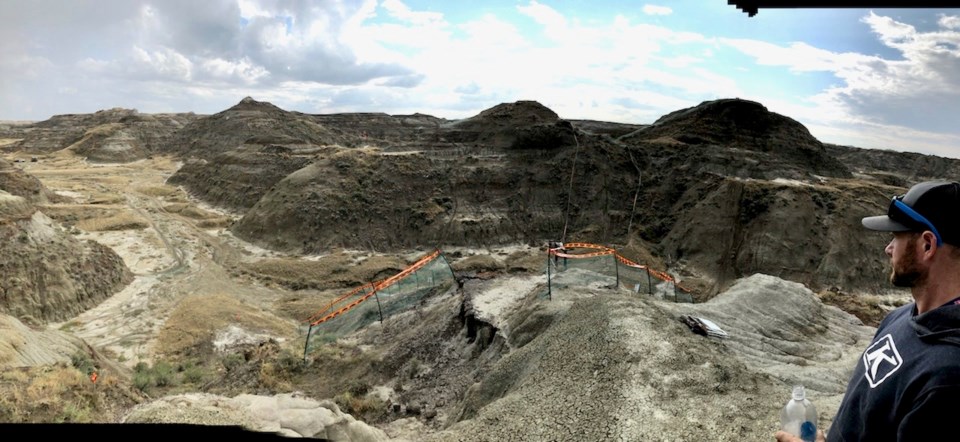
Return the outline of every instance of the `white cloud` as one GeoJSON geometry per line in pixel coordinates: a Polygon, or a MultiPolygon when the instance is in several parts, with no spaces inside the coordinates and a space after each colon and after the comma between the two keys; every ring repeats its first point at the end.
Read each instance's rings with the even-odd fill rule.
{"type": "Polygon", "coordinates": [[[939,26],[949,29],[956,29],[960,28],[960,16],[951,16],[940,14],[938,21],[939,26]]]}
{"type": "Polygon", "coordinates": [[[573,38],[579,37],[583,39],[584,35],[574,36],[569,31],[569,24],[566,18],[556,10],[546,5],[538,3],[536,0],[532,0],[528,6],[518,6],[517,10],[522,14],[532,18],[535,22],[543,27],[544,35],[557,42],[568,41],[573,38]]]}
{"type": "Polygon", "coordinates": [[[435,12],[414,12],[406,5],[399,0],[384,0],[381,5],[390,15],[403,21],[418,26],[429,26],[434,25],[443,21],[443,14],[435,12]]]}
{"type": "Polygon", "coordinates": [[[262,17],[269,17],[272,15],[253,0],[237,0],[237,3],[240,10],[240,17],[248,20],[253,18],[262,17]]]}
{"type": "MultiPolygon", "coordinates": [[[[567,4],[528,0],[506,9],[487,9],[485,14],[461,19],[462,6],[455,15],[414,7],[402,0],[286,0],[278,2],[255,0],[164,0],[75,0],[65,7],[54,0],[0,3],[0,16],[9,17],[0,34],[0,117],[23,118],[22,111],[41,112],[27,118],[121,106],[150,110],[216,112],[248,95],[289,109],[316,112],[354,111],[423,112],[449,118],[467,117],[498,103],[527,99],[538,100],[565,117],[648,123],[667,113],[711,98],[738,97],[757,100],[772,110],[802,121],[819,137],[864,141],[876,147],[909,147],[911,137],[921,149],[956,141],[955,115],[960,114],[960,15],[938,15],[935,30],[925,31],[895,19],[870,13],[861,20],[879,42],[900,54],[896,57],[833,51],[804,42],[776,44],[753,39],[717,38],[697,32],[682,32],[622,15],[582,17],[566,13],[567,4]],[[790,89],[798,82],[833,77],[833,85],[800,97],[790,89]],[[755,83],[783,82],[785,89],[774,98],[757,93],[755,83]],[[731,47],[751,61],[729,60],[731,47]]],[[[664,15],[674,12],[669,7],[649,3],[633,13],[664,15]]]]}
{"type": "Polygon", "coordinates": [[[156,77],[168,79],[176,81],[190,81],[192,73],[193,64],[188,58],[174,50],[167,48],[154,51],[147,51],[135,45],[132,49],[132,58],[135,63],[130,70],[133,72],[138,72],[151,77],[156,77]]]}
{"type": "Polygon", "coordinates": [[[539,24],[548,29],[559,28],[565,28],[568,24],[566,18],[556,10],[546,5],[539,3],[535,0],[531,0],[528,6],[518,6],[517,10],[521,13],[528,16],[533,19],[539,24]]]}
{"type": "MultiPolygon", "coordinates": [[[[838,84],[808,98],[817,110],[811,113],[807,121],[824,126],[841,122],[891,130],[897,130],[901,127],[912,127],[927,139],[938,139],[927,135],[934,133],[957,133],[954,115],[960,113],[960,33],[952,28],[954,20],[941,16],[940,29],[928,32],[918,31],[914,26],[871,13],[862,19],[883,44],[900,52],[902,59],[892,59],[855,53],[839,53],[813,47],[804,43],[796,43],[786,46],[751,40],[724,39],[720,41],[753,57],[759,65],[787,67],[792,72],[828,72],[838,79],[838,84]]],[[[889,142],[890,139],[870,135],[871,143],[889,142]]]]}
{"type": "Polygon", "coordinates": [[[664,6],[645,4],[642,9],[643,13],[649,15],[669,15],[673,13],[673,11],[671,8],[664,6]]]}
{"type": "Polygon", "coordinates": [[[694,64],[699,63],[704,60],[700,58],[687,55],[680,55],[678,56],[665,57],[660,60],[666,65],[671,68],[684,68],[694,64]]]}
{"type": "Polygon", "coordinates": [[[785,66],[796,72],[810,72],[815,71],[836,72],[848,69],[854,69],[874,61],[883,61],[879,57],[869,56],[857,53],[837,53],[813,47],[805,43],[798,42],[786,47],[758,40],[721,38],[718,42],[732,47],[755,58],[758,64],[769,66],[785,66]]]}
{"type": "Polygon", "coordinates": [[[225,81],[236,80],[241,82],[246,85],[251,85],[255,84],[262,79],[269,76],[269,72],[264,68],[253,64],[249,59],[245,58],[235,61],[231,61],[220,58],[212,58],[204,60],[200,63],[200,69],[211,77],[216,79],[225,81]]]}

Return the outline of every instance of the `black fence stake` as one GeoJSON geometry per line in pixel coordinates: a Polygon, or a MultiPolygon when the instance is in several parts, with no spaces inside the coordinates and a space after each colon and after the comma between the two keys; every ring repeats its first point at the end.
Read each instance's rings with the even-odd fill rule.
{"type": "Polygon", "coordinates": [[[308,332],[305,341],[304,349],[304,353],[303,357],[305,363],[306,362],[310,337],[311,339],[312,329],[313,325],[311,324],[308,330],[308,332]]]}
{"type": "Polygon", "coordinates": [[[383,321],[383,317],[381,305],[379,299],[378,293],[375,285],[373,286],[374,294],[375,298],[377,302],[380,321],[380,322],[382,326],[383,321]]]}
{"type": "Polygon", "coordinates": [[[454,272],[454,271],[450,265],[448,260],[446,259],[444,254],[440,252],[439,256],[444,260],[444,262],[449,270],[455,282],[457,278],[454,272]]]}
{"type": "Polygon", "coordinates": [[[549,248],[548,247],[547,260],[547,265],[548,287],[548,300],[552,300],[551,274],[551,256],[549,248]]]}
{"type": "Polygon", "coordinates": [[[619,289],[619,261],[617,257],[616,253],[615,253],[611,255],[613,258],[615,265],[616,278],[616,282],[615,289],[619,289]]]}
{"type": "Polygon", "coordinates": [[[647,271],[648,281],[648,293],[653,296],[652,282],[652,278],[648,267],[644,269],[647,271]]]}

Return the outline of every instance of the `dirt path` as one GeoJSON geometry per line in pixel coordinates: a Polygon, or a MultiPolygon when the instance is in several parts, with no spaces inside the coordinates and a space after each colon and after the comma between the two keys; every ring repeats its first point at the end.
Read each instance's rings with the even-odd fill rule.
{"type": "Polygon", "coordinates": [[[50,326],[67,330],[93,344],[115,354],[118,360],[131,366],[140,361],[152,362],[157,352],[156,343],[164,324],[182,300],[191,295],[226,294],[240,302],[266,307],[284,292],[280,289],[266,288],[250,280],[235,281],[227,270],[246,256],[251,256],[251,250],[238,251],[237,239],[221,240],[222,229],[205,229],[197,226],[197,220],[166,210],[170,204],[201,211],[205,210],[178,189],[164,183],[179,165],[166,157],[120,165],[93,165],[64,151],[31,166],[26,171],[37,176],[49,189],[76,198],[77,213],[85,217],[84,210],[99,210],[105,207],[126,211],[146,224],[146,228],[115,231],[94,231],[79,233],[78,238],[95,240],[111,247],[120,255],[135,274],[135,280],[123,290],[95,307],[68,321],[50,326]]]}

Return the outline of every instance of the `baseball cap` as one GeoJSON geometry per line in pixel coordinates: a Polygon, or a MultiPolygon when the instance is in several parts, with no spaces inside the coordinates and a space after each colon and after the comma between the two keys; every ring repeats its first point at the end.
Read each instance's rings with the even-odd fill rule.
{"type": "Polygon", "coordinates": [[[945,242],[960,247],[960,183],[943,181],[929,181],[916,184],[904,194],[892,198],[886,215],[866,217],[862,219],[863,226],[870,230],[892,232],[921,231],[930,231],[936,235],[938,246],[945,242]]]}

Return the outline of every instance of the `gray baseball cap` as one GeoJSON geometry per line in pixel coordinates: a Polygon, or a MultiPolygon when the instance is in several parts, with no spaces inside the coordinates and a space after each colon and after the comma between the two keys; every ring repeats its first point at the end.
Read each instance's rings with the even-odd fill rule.
{"type": "Polygon", "coordinates": [[[945,242],[960,247],[960,183],[944,181],[929,181],[916,184],[906,193],[892,198],[886,215],[866,217],[862,219],[863,226],[870,230],[891,232],[922,231],[932,231],[937,238],[939,245],[945,242]]]}

